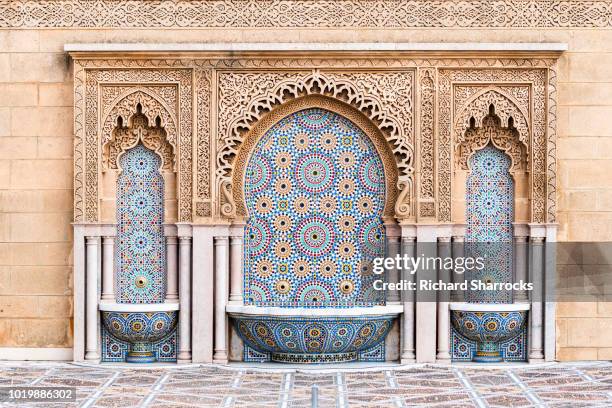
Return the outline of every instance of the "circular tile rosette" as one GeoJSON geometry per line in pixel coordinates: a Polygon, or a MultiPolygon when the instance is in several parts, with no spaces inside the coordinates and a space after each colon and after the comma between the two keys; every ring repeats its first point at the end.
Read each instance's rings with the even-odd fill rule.
{"type": "Polygon", "coordinates": [[[304,219],[299,223],[295,231],[294,237],[300,252],[304,255],[311,257],[317,258],[326,254],[331,250],[334,242],[334,227],[330,222],[320,217],[315,216],[304,219]]]}
{"type": "Polygon", "coordinates": [[[356,360],[360,352],[376,346],[385,339],[393,323],[394,316],[358,317],[347,317],[335,316],[310,318],[299,316],[258,316],[237,314],[232,316],[235,327],[239,335],[246,344],[257,351],[270,354],[273,361],[295,363],[335,362],[356,360]]]}
{"type": "Polygon", "coordinates": [[[332,159],[321,154],[315,153],[310,153],[299,158],[296,169],[297,173],[296,175],[298,184],[300,188],[309,193],[319,193],[327,190],[331,187],[335,177],[335,171],[332,159]]]}

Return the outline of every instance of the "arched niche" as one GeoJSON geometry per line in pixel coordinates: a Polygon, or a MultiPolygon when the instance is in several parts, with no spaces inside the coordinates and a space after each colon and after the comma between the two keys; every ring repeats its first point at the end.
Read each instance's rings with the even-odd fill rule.
{"type": "Polygon", "coordinates": [[[125,153],[136,146],[141,145],[155,153],[159,158],[160,166],[159,170],[164,182],[164,223],[176,222],[178,216],[177,183],[175,148],[171,141],[176,139],[176,127],[173,119],[164,106],[153,97],[139,90],[124,95],[109,112],[106,117],[101,140],[102,144],[102,167],[100,195],[101,199],[101,221],[111,223],[116,222],[117,181],[122,173],[121,158],[125,153]]]}
{"type": "Polygon", "coordinates": [[[139,142],[138,144],[122,153],[118,159],[120,173],[117,178],[116,216],[115,275],[116,300],[120,303],[163,303],[166,290],[166,250],[163,227],[165,210],[164,199],[164,179],[161,173],[162,161],[159,155],[139,142]]]}
{"type": "Polygon", "coordinates": [[[272,126],[259,138],[247,160],[243,194],[247,217],[245,231],[244,258],[245,304],[261,306],[303,307],[346,307],[379,305],[385,303],[381,293],[372,289],[371,282],[374,278],[368,265],[374,258],[384,256],[385,236],[383,218],[386,202],[386,180],[382,159],[372,141],[362,128],[344,116],[321,107],[309,107],[286,115],[272,126]]]}
{"type": "Polygon", "coordinates": [[[456,132],[460,132],[455,142],[452,199],[452,218],[453,222],[462,224],[466,222],[466,185],[470,172],[470,161],[475,153],[490,145],[505,153],[510,161],[509,172],[513,180],[514,214],[513,222],[531,222],[531,208],[532,184],[530,176],[529,145],[529,129],[522,125],[520,131],[516,126],[516,122],[527,123],[521,112],[517,110],[510,110],[511,114],[508,113],[509,100],[503,104],[499,104],[501,94],[493,98],[490,90],[477,96],[467,105],[473,108],[463,110],[463,119],[459,118],[456,123],[461,125],[456,127],[456,132]]]}
{"type": "Polygon", "coordinates": [[[347,119],[356,125],[372,142],[378,154],[382,161],[385,175],[385,204],[383,214],[384,220],[391,220],[395,216],[399,193],[398,188],[398,171],[394,155],[380,129],[359,111],[350,105],[333,98],[319,95],[311,95],[289,101],[268,113],[257,122],[246,135],[237,154],[231,178],[232,184],[221,187],[226,200],[235,203],[237,218],[244,218],[248,216],[244,199],[244,186],[246,166],[256,144],[268,130],[285,117],[299,111],[311,108],[320,108],[334,113],[347,119]]]}

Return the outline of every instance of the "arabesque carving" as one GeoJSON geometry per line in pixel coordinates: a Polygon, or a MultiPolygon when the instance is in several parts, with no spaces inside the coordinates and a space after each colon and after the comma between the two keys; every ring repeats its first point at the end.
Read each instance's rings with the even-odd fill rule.
{"type": "Polygon", "coordinates": [[[193,96],[192,72],[188,69],[158,69],[157,65],[149,61],[149,68],[133,69],[113,62],[116,68],[84,69],[74,73],[79,75],[75,80],[75,130],[76,134],[75,150],[75,221],[98,222],[99,212],[99,176],[102,165],[98,162],[104,139],[110,141],[117,121],[112,119],[135,111],[134,101],[140,98],[147,107],[149,125],[156,122],[158,117],[167,126],[165,130],[168,142],[175,145],[175,161],[179,181],[178,185],[179,221],[190,221],[192,216],[192,170],[193,96]],[[161,88],[167,89],[171,86],[178,88],[176,103],[161,103],[157,97],[152,97],[157,93],[170,95],[161,88]],[[120,96],[122,91],[108,93],[109,97],[100,98],[99,92],[106,87],[119,87],[132,90],[124,97],[120,96]],[[111,100],[117,100],[117,113],[111,113],[114,107],[103,105],[111,100]],[[111,112],[104,118],[102,112],[111,112]],[[83,170],[78,166],[83,162],[83,170]]]}
{"type": "Polygon", "coordinates": [[[465,29],[478,27],[507,28],[603,28],[612,26],[612,7],[607,1],[569,0],[527,1],[523,0],[403,0],[272,0],[264,2],[260,0],[183,0],[161,1],[137,0],[46,0],[42,2],[23,0],[13,0],[0,3],[0,28],[14,27],[29,28],[44,27],[65,28],[71,27],[96,28],[244,28],[428,28],[444,27],[465,29]]]}
{"type": "Polygon", "coordinates": [[[511,171],[525,168],[527,156],[527,149],[525,145],[519,141],[518,131],[512,127],[502,127],[499,117],[493,111],[482,120],[479,126],[467,129],[456,145],[455,150],[455,155],[457,163],[461,169],[469,170],[469,160],[472,154],[478,150],[482,149],[490,143],[502,150],[510,157],[512,162],[511,171]]]}
{"type": "Polygon", "coordinates": [[[419,113],[420,125],[420,169],[421,173],[419,182],[420,184],[419,217],[435,217],[435,206],[427,204],[422,200],[433,200],[435,197],[435,141],[435,128],[435,69],[424,69],[420,71],[420,78],[419,82],[420,90],[420,109],[419,113]]]}
{"type": "Polygon", "coordinates": [[[486,69],[441,69],[438,73],[439,126],[438,139],[438,221],[451,222],[452,152],[466,134],[465,130],[470,127],[470,119],[479,120],[487,116],[492,101],[497,115],[505,110],[501,115],[507,128],[511,116],[519,134],[519,139],[523,145],[531,147],[526,152],[531,184],[531,222],[546,222],[547,200],[551,201],[546,192],[547,176],[551,177],[547,168],[547,153],[549,143],[546,136],[547,122],[546,101],[548,97],[547,90],[547,71],[542,69],[486,69]],[[506,92],[514,83],[523,88],[527,82],[531,90],[530,97],[525,97],[525,91],[506,92]],[[471,91],[472,97],[465,96],[465,87],[474,87],[479,89],[471,91]],[[467,101],[463,106],[457,106],[453,101],[457,99],[467,101]],[[522,106],[519,100],[528,101],[528,106],[522,106]],[[457,95],[458,89],[464,96],[457,95]],[[519,97],[509,97],[515,94],[519,97]],[[534,112],[531,117],[528,112],[534,112]]]}
{"type": "Polygon", "coordinates": [[[140,141],[148,148],[161,155],[163,168],[170,170],[176,170],[174,166],[174,152],[176,148],[177,133],[175,123],[176,119],[170,113],[166,104],[141,89],[137,89],[124,96],[120,96],[107,115],[102,128],[101,142],[103,151],[102,157],[105,168],[117,169],[117,158],[120,153],[134,146],[140,141]]]}
{"type": "MultiPolygon", "coordinates": [[[[309,72],[222,72],[219,77],[219,102],[217,164],[217,183],[222,196],[220,211],[223,216],[231,217],[236,215],[236,204],[230,199],[234,194],[230,181],[234,158],[244,139],[244,135],[262,115],[289,100],[308,95],[322,95],[331,97],[349,104],[361,111],[375,123],[383,133],[394,154],[399,175],[398,187],[402,189],[413,189],[413,117],[412,113],[413,101],[413,71],[389,72],[322,72],[315,70],[309,72]]],[[[405,200],[397,209],[396,217],[405,218],[411,215],[413,192],[407,192],[399,197],[405,200]]]]}
{"type": "Polygon", "coordinates": [[[121,101],[130,95],[139,97],[149,128],[159,126],[167,134],[163,137],[173,149],[178,182],[179,221],[190,222],[195,212],[199,217],[234,216],[237,210],[236,193],[231,177],[236,153],[240,148],[244,135],[269,112],[289,101],[317,95],[348,104],[363,113],[364,119],[377,127],[391,150],[395,168],[400,170],[393,211],[401,219],[419,216],[451,223],[450,213],[453,157],[459,140],[471,132],[460,132],[474,115],[474,124],[487,116],[491,98],[495,99],[495,112],[504,123],[513,125],[527,157],[525,168],[530,177],[532,222],[554,222],[556,207],[556,128],[556,75],[553,58],[442,57],[364,56],[310,58],[292,55],[287,56],[186,58],[90,58],[77,55],[74,63],[75,103],[74,184],[75,222],[97,222],[99,209],[99,176],[110,153],[103,153],[103,143],[110,147],[119,116],[125,129],[138,104],[133,100],[122,108],[121,101]],[[413,179],[415,128],[419,135],[419,180],[413,179]],[[419,96],[412,90],[416,84],[419,96]]]}
{"type": "Polygon", "coordinates": [[[334,98],[317,95],[310,95],[292,100],[278,107],[259,120],[247,134],[239,150],[234,164],[231,182],[226,180],[221,184],[222,204],[221,213],[230,212],[230,206],[234,206],[236,215],[242,217],[247,215],[244,199],[244,173],[247,167],[248,160],[258,140],[281,119],[293,113],[306,109],[315,107],[331,111],[351,121],[370,138],[383,164],[385,181],[385,207],[382,214],[386,217],[392,217],[402,213],[409,213],[411,208],[403,208],[412,202],[410,194],[413,190],[411,181],[398,180],[398,171],[395,158],[390,146],[383,133],[375,124],[355,108],[334,98]]]}
{"type": "Polygon", "coordinates": [[[475,127],[483,127],[483,120],[489,115],[491,107],[494,107],[496,116],[501,120],[501,127],[509,128],[511,120],[519,135],[519,140],[528,147],[529,133],[528,116],[528,105],[519,107],[517,102],[497,88],[486,88],[476,93],[469,101],[457,111],[455,123],[455,134],[458,135],[458,142],[463,143],[462,136],[471,126],[471,122],[475,120],[475,127]]]}

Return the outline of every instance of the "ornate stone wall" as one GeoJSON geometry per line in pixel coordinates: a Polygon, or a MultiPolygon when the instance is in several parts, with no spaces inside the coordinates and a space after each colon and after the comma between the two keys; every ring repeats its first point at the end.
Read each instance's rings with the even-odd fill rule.
{"type": "Polygon", "coordinates": [[[163,154],[165,165],[178,173],[179,221],[210,222],[221,219],[231,220],[245,216],[242,181],[244,164],[255,142],[247,137],[254,126],[270,126],[270,112],[305,97],[321,96],[320,104],[338,104],[362,113],[381,136],[390,154],[386,168],[397,172],[397,185],[386,193],[393,201],[384,214],[404,223],[430,219],[451,223],[451,197],[453,168],[465,168],[469,155],[487,142],[469,130],[470,126],[479,127],[491,108],[500,119],[502,127],[516,129],[499,135],[494,142],[514,159],[513,166],[529,170],[532,189],[531,222],[555,222],[556,178],[554,125],[547,123],[554,113],[555,84],[548,79],[554,71],[554,59],[440,58],[407,58],[297,59],[279,55],[262,58],[172,59],[96,59],[80,58],[77,52],[75,56],[75,220],[88,222],[109,221],[100,219],[98,196],[100,172],[115,165],[117,155],[129,141],[122,142],[113,127],[140,108],[150,122],[157,122],[165,130],[165,138],[157,140],[152,132],[150,145],[163,154]],[[292,70],[278,69],[290,65],[297,66],[292,70]]]}

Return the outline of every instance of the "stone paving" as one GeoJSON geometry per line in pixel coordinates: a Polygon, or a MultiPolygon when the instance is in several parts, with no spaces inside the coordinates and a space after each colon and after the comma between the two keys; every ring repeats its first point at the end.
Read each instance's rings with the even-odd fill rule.
{"type": "Polygon", "coordinates": [[[438,365],[384,366],[377,368],[319,368],[315,370],[282,366],[276,369],[257,369],[253,366],[232,366],[226,367],[199,365],[143,368],[124,365],[83,365],[68,363],[28,363],[2,362],[0,366],[0,386],[77,386],[77,403],[38,403],[20,404],[0,403],[0,406],[62,407],[66,406],[95,407],[311,407],[315,391],[317,407],[569,407],[612,407],[612,362],[546,364],[542,365],[511,365],[494,367],[475,365],[438,365]]]}

